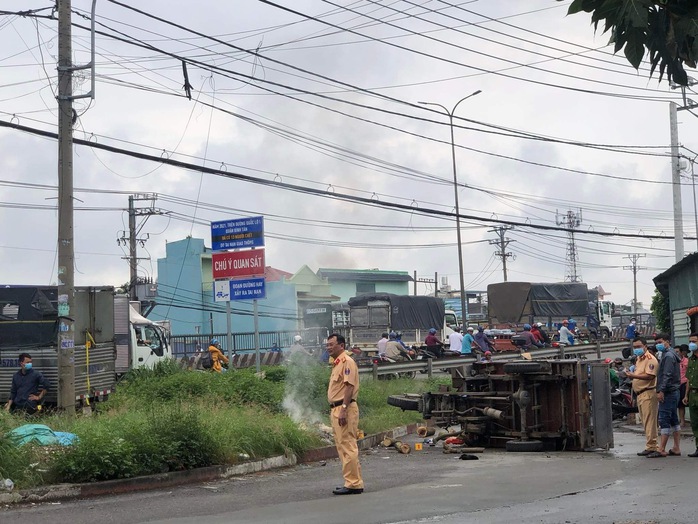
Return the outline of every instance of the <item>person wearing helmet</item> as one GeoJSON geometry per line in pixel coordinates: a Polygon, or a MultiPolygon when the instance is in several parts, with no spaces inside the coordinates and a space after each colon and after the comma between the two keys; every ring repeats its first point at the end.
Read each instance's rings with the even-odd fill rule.
{"type": "Polygon", "coordinates": [[[546,331],[543,329],[544,325],[540,322],[539,322],[532,326],[531,331],[534,335],[538,341],[542,342],[546,346],[550,346],[551,342],[550,338],[546,331]]]}
{"type": "Polygon", "coordinates": [[[404,349],[401,344],[397,340],[397,334],[394,332],[389,332],[389,339],[386,345],[385,354],[388,358],[398,362],[406,359],[403,353],[404,349]]]}
{"type": "Polygon", "coordinates": [[[299,335],[294,335],[293,343],[289,349],[289,358],[293,358],[297,355],[310,355],[311,353],[305,349],[302,343],[302,337],[299,335]]]}
{"type": "Polygon", "coordinates": [[[224,368],[223,369],[223,364],[227,365],[229,362],[228,358],[224,355],[220,348],[220,344],[217,338],[213,338],[210,343],[208,350],[211,355],[212,364],[211,365],[211,371],[213,372],[222,373],[224,368]]]}
{"type": "Polygon", "coordinates": [[[477,332],[474,336],[474,340],[477,346],[476,350],[482,352],[494,349],[494,344],[484,332],[483,326],[477,326],[477,332]]]}
{"type": "Polygon", "coordinates": [[[466,355],[471,355],[473,346],[475,344],[475,340],[473,335],[474,329],[473,327],[467,327],[466,333],[463,337],[463,341],[462,345],[461,354],[466,355]]]}
{"type": "Polygon", "coordinates": [[[427,350],[434,354],[440,359],[443,355],[443,347],[444,343],[436,336],[437,330],[434,328],[430,328],[428,334],[425,339],[425,345],[427,346],[427,350]]]}
{"type": "Polygon", "coordinates": [[[574,336],[568,327],[569,322],[565,319],[562,323],[561,327],[559,329],[559,343],[562,345],[574,345],[574,336]]]}
{"type": "Polygon", "coordinates": [[[524,340],[524,345],[521,347],[528,350],[535,347],[543,347],[543,343],[539,342],[531,332],[532,326],[526,322],[523,327],[523,331],[516,336],[524,340]]]}
{"type": "Polygon", "coordinates": [[[488,350],[486,351],[485,351],[481,359],[480,358],[480,362],[487,363],[492,363],[492,352],[488,350]]]}

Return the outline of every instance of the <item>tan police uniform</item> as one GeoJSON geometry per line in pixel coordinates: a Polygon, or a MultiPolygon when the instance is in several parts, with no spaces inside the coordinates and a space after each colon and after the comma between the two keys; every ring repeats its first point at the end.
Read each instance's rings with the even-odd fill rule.
{"type": "Polygon", "coordinates": [[[653,377],[649,380],[633,379],[632,383],[632,387],[637,397],[637,403],[640,416],[643,424],[646,437],[646,449],[652,451],[657,451],[657,437],[658,433],[657,429],[658,419],[658,402],[656,390],[658,363],[657,359],[647,351],[643,355],[638,358],[635,364],[635,374],[647,374],[653,377]]]}
{"type": "Polygon", "coordinates": [[[361,475],[357,442],[359,411],[356,400],[359,389],[359,378],[357,365],[345,352],[334,360],[328,390],[328,400],[331,406],[331,419],[337,451],[342,463],[342,470],[345,488],[363,489],[364,485],[361,475]],[[339,416],[344,398],[345,389],[348,384],[354,386],[352,400],[347,407],[347,425],[339,426],[339,416]]]}

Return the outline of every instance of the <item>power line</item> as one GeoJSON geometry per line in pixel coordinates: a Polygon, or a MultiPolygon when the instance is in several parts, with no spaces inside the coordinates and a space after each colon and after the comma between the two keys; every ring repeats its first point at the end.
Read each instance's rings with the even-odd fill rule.
{"type": "MultiPolygon", "coordinates": [[[[455,213],[440,210],[425,208],[419,208],[394,202],[384,201],[286,183],[279,180],[267,180],[243,174],[191,164],[169,158],[165,158],[80,139],[75,139],[74,143],[80,145],[103,150],[118,154],[153,162],[166,164],[192,171],[199,171],[229,179],[272,187],[289,191],[359,204],[366,206],[383,208],[406,213],[411,213],[445,219],[455,219],[455,213]]],[[[518,226],[523,228],[550,231],[570,232],[569,228],[522,222],[495,218],[461,214],[460,218],[486,224],[494,224],[518,226]]],[[[576,230],[576,234],[612,237],[665,240],[673,238],[669,236],[613,232],[576,230]]],[[[46,138],[58,138],[55,133],[28,127],[17,124],[0,121],[0,127],[10,128],[46,138]]]]}

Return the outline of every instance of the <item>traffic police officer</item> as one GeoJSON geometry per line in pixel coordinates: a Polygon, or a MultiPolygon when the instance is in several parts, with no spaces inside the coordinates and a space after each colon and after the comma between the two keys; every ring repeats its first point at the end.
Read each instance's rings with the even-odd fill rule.
{"type": "Polygon", "coordinates": [[[363,492],[364,485],[361,475],[357,442],[359,412],[358,405],[356,401],[359,389],[359,378],[357,365],[345,352],[345,338],[337,334],[331,334],[327,340],[327,349],[333,366],[328,389],[328,398],[331,408],[331,419],[337,451],[342,463],[342,472],[344,479],[344,486],[333,489],[333,494],[338,495],[359,494],[363,492]]]}
{"type": "Polygon", "coordinates": [[[692,430],[695,439],[696,447],[696,451],[687,455],[690,457],[698,457],[698,333],[692,333],[689,338],[689,349],[690,355],[686,376],[688,380],[688,385],[686,389],[686,395],[682,400],[684,405],[689,406],[689,413],[692,430]]]}
{"type": "Polygon", "coordinates": [[[627,372],[627,376],[632,379],[632,388],[637,398],[638,409],[644,428],[646,439],[646,449],[638,453],[639,456],[648,456],[652,457],[661,456],[658,452],[657,441],[658,400],[656,391],[658,360],[647,350],[647,343],[645,337],[636,337],[633,341],[633,352],[637,357],[634,372],[627,372]]]}

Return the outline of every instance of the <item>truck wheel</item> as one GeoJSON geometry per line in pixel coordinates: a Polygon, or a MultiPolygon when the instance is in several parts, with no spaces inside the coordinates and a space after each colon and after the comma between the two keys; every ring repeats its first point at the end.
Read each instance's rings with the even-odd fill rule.
{"type": "Polygon", "coordinates": [[[510,362],[504,364],[504,372],[506,373],[515,374],[519,373],[523,374],[528,373],[537,373],[543,371],[543,365],[539,362],[510,362]]]}
{"type": "Polygon", "coordinates": [[[606,330],[601,330],[601,338],[602,340],[606,340],[610,338],[610,333],[606,330]]]}
{"type": "Polygon", "coordinates": [[[390,405],[401,408],[404,411],[420,411],[420,404],[421,398],[403,395],[392,395],[388,397],[387,403],[390,405]]]}
{"type": "Polygon", "coordinates": [[[524,441],[518,440],[510,440],[506,442],[506,450],[509,452],[538,452],[543,450],[543,442],[538,440],[528,440],[524,441]]]}

